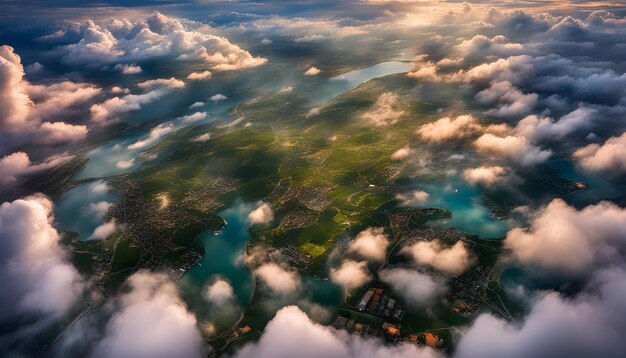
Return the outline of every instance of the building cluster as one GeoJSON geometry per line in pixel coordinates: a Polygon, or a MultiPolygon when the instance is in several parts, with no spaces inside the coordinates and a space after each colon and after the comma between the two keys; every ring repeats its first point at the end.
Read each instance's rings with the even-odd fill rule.
{"type": "Polygon", "coordinates": [[[405,312],[402,306],[398,302],[397,300],[391,297],[390,293],[381,288],[370,288],[362,295],[358,305],[359,311],[365,311],[385,319],[392,319],[399,322],[404,316],[405,312]]]}

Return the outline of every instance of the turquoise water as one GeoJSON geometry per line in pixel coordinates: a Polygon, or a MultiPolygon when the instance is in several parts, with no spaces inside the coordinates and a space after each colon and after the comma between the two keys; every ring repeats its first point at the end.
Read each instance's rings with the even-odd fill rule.
{"type": "Polygon", "coordinates": [[[254,281],[251,273],[244,260],[246,253],[246,245],[249,239],[247,216],[250,211],[254,209],[254,205],[237,202],[232,206],[216,214],[228,222],[225,228],[218,234],[207,232],[201,234],[198,238],[198,242],[206,251],[200,263],[189,270],[180,281],[182,295],[196,313],[203,319],[219,324],[228,325],[229,321],[239,318],[231,312],[221,312],[201,297],[205,287],[217,277],[223,278],[230,282],[234,290],[236,303],[241,307],[245,307],[251,300],[254,287],[254,281]]]}
{"type": "Polygon", "coordinates": [[[607,199],[622,196],[625,190],[624,186],[610,181],[600,175],[583,171],[578,168],[569,161],[555,158],[545,163],[550,167],[559,171],[559,176],[571,180],[583,182],[587,185],[586,189],[581,191],[575,192],[566,199],[577,204],[591,204],[603,199],[607,199]]]}
{"type": "Polygon", "coordinates": [[[72,189],[63,194],[55,203],[56,222],[62,231],[71,231],[79,233],[78,239],[82,241],[88,240],[95,228],[104,223],[103,217],[94,210],[94,206],[99,203],[107,203],[111,204],[119,200],[119,196],[109,190],[104,190],[106,187],[106,182],[102,181],[95,181],[97,182],[82,184],[72,189]]]}
{"type": "Polygon", "coordinates": [[[504,236],[509,228],[506,222],[494,220],[490,218],[488,209],[480,203],[481,193],[477,188],[468,184],[454,175],[434,184],[422,185],[420,188],[430,194],[429,199],[425,205],[429,207],[434,207],[446,209],[452,212],[452,218],[438,221],[435,225],[446,227],[454,227],[465,232],[479,236],[483,238],[500,238],[504,236]]]}

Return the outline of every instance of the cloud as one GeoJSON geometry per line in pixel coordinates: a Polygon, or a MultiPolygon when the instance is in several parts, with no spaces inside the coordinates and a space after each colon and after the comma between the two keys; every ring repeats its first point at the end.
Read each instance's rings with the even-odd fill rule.
{"type": "Polygon", "coordinates": [[[364,261],[358,262],[350,260],[344,260],[338,268],[330,268],[330,277],[333,282],[343,287],[347,292],[357,288],[361,287],[372,279],[367,267],[367,262],[364,261]]]}
{"type": "Polygon", "coordinates": [[[207,118],[208,116],[207,112],[196,112],[192,114],[179,117],[180,120],[185,123],[189,123],[203,120],[207,118]]]}
{"type": "Polygon", "coordinates": [[[0,284],[6,288],[0,298],[0,321],[6,321],[25,315],[33,314],[41,318],[56,318],[65,313],[77,300],[83,288],[82,278],[67,259],[67,252],[59,245],[60,235],[54,227],[53,203],[41,193],[10,202],[4,202],[0,207],[0,284]]]}
{"type": "Polygon", "coordinates": [[[439,241],[433,240],[431,241],[419,241],[412,245],[403,248],[401,252],[410,255],[414,262],[419,265],[427,265],[451,275],[459,275],[469,268],[473,261],[470,253],[463,242],[459,241],[450,247],[444,247],[439,241]]]}
{"type": "Polygon", "coordinates": [[[446,291],[443,283],[428,275],[409,269],[393,268],[395,269],[385,269],[379,272],[379,276],[382,281],[390,285],[395,293],[399,295],[411,306],[415,308],[422,308],[430,306],[435,303],[436,298],[442,295],[446,291]]]}
{"type": "Polygon", "coordinates": [[[523,166],[532,166],[546,161],[553,153],[549,150],[544,150],[530,143],[526,138],[514,136],[499,137],[490,133],[485,133],[474,142],[476,148],[480,151],[490,153],[510,159],[523,166]]]}
{"type": "Polygon", "coordinates": [[[132,159],[119,161],[116,163],[116,167],[120,169],[127,169],[132,167],[135,163],[135,158],[130,158],[132,159]]]}
{"type": "Polygon", "coordinates": [[[395,199],[400,201],[402,206],[418,206],[422,205],[427,202],[430,196],[426,191],[417,190],[407,193],[397,194],[395,199]]]}
{"type": "Polygon", "coordinates": [[[222,101],[227,99],[229,98],[219,93],[214,95],[209,98],[211,101],[216,102],[222,101]]]}
{"type": "Polygon", "coordinates": [[[204,106],[206,103],[201,101],[198,101],[194,102],[191,106],[190,104],[189,109],[192,109],[204,106]]]}
{"type": "Polygon", "coordinates": [[[560,199],[555,199],[546,206],[533,213],[529,228],[516,228],[509,231],[504,242],[505,247],[510,250],[515,258],[521,262],[553,273],[565,275],[582,276],[589,273],[596,266],[604,266],[616,262],[621,262],[626,252],[626,243],[623,239],[626,235],[626,210],[606,201],[577,210],[560,199]]]}
{"type": "Polygon", "coordinates": [[[149,135],[127,146],[127,150],[133,150],[144,149],[156,143],[160,139],[164,136],[171,133],[177,129],[172,123],[162,123],[151,129],[149,135]]]}
{"type": "Polygon", "coordinates": [[[142,73],[143,71],[141,67],[135,64],[119,64],[114,67],[115,71],[116,70],[122,73],[122,74],[129,75],[142,73]]]}
{"type": "Polygon", "coordinates": [[[204,142],[208,141],[211,137],[210,133],[205,133],[191,139],[192,142],[204,142]]]}
{"type": "Polygon", "coordinates": [[[259,202],[257,208],[252,211],[248,214],[248,221],[252,224],[266,224],[270,222],[274,219],[274,215],[273,211],[271,207],[268,203],[263,202],[259,202]]]}
{"type": "Polygon", "coordinates": [[[90,239],[98,240],[102,240],[107,238],[118,230],[118,225],[115,219],[111,219],[111,220],[96,227],[90,237],[90,239]]]}
{"type": "Polygon", "coordinates": [[[96,203],[90,203],[88,207],[86,209],[87,213],[94,216],[99,219],[103,219],[108,211],[113,205],[114,204],[106,201],[100,201],[96,203]]]}
{"type": "Polygon", "coordinates": [[[253,358],[299,357],[304,358],[322,357],[333,358],[359,358],[363,357],[374,358],[392,357],[405,358],[435,358],[443,356],[429,347],[419,347],[415,345],[406,343],[400,343],[389,345],[375,338],[365,338],[342,331],[313,322],[302,310],[295,306],[287,306],[280,309],[275,316],[267,325],[259,341],[245,346],[234,355],[235,358],[253,358]]]}
{"type": "Polygon", "coordinates": [[[425,140],[433,142],[440,142],[464,137],[481,128],[473,116],[469,115],[460,115],[455,118],[447,117],[441,118],[434,122],[428,123],[420,127],[417,132],[425,140]]]}
{"type": "Polygon", "coordinates": [[[58,121],[53,121],[56,116],[67,114],[70,109],[79,104],[89,101],[101,92],[100,88],[89,84],[66,81],[44,85],[33,85],[24,79],[25,74],[21,59],[11,46],[0,46],[0,150],[7,150],[34,141],[40,144],[57,144],[84,139],[87,133],[87,128],[83,125],[75,125],[58,121]]]}
{"type": "Polygon", "coordinates": [[[403,110],[398,109],[398,97],[395,93],[389,92],[385,92],[379,96],[374,105],[366,112],[361,117],[375,126],[384,126],[393,124],[397,122],[398,118],[404,114],[403,110]]]}
{"type": "Polygon", "coordinates": [[[460,55],[466,58],[469,57],[485,57],[489,55],[505,56],[520,55],[527,53],[527,48],[523,45],[519,43],[512,43],[504,36],[500,35],[489,38],[483,35],[476,35],[470,39],[461,42],[456,48],[460,55]]]}
{"type": "Polygon", "coordinates": [[[383,261],[386,256],[386,250],[389,245],[389,241],[387,236],[384,232],[384,228],[367,228],[367,229],[359,233],[354,240],[350,241],[347,247],[347,251],[350,253],[356,253],[366,259],[376,261],[383,261]]]}
{"type": "Polygon", "coordinates": [[[321,71],[321,70],[317,68],[312,66],[303,73],[307,76],[314,76],[320,73],[321,71]]]}
{"type": "Polygon", "coordinates": [[[300,281],[296,272],[288,271],[274,263],[267,263],[260,266],[254,270],[254,275],[262,281],[266,287],[276,294],[290,294],[295,292],[300,285],[300,281]]]}
{"type": "Polygon", "coordinates": [[[102,339],[96,346],[92,356],[96,358],[121,357],[181,357],[190,358],[206,356],[206,349],[201,335],[197,328],[197,321],[194,315],[188,311],[178,294],[176,286],[165,274],[139,271],[128,278],[127,284],[131,290],[123,295],[116,301],[117,309],[107,326],[102,339]]]}
{"type": "Polygon", "coordinates": [[[203,293],[203,297],[208,301],[214,304],[224,304],[233,300],[234,298],[234,291],[232,285],[226,280],[221,278],[217,278],[211,284],[206,287],[203,293]]]}
{"type": "Polygon", "coordinates": [[[210,79],[212,77],[212,73],[209,71],[204,71],[202,72],[196,72],[190,73],[187,77],[187,79],[192,80],[198,81],[210,79]]]}
{"type": "Polygon", "coordinates": [[[573,298],[562,297],[556,292],[543,293],[536,296],[529,313],[520,324],[510,323],[488,314],[480,315],[462,337],[457,347],[455,357],[460,358],[482,357],[493,358],[505,356],[513,358],[536,357],[620,357],[626,349],[626,344],[622,338],[626,323],[624,316],[626,308],[623,298],[626,293],[626,273],[621,268],[598,272],[594,280],[594,285],[573,298]]]}
{"type": "Polygon", "coordinates": [[[178,19],[155,12],[146,19],[133,22],[123,19],[112,19],[106,25],[100,26],[89,20],[79,24],[70,22],[66,28],[54,34],[58,38],[68,38],[72,31],[81,39],[77,42],[57,47],[56,52],[62,56],[63,61],[69,64],[82,64],[86,65],[145,61],[159,59],[174,59],[182,61],[201,61],[214,71],[224,71],[250,68],[264,64],[267,60],[260,57],[253,57],[250,53],[231,43],[228,39],[215,35],[215,30],[207,25],[183,19],[178,19]]]}
{"type": "Polygon", "coordinates": [[[394,152],[391,156],[392,159],[398,160],[406,158],[410,156],[416,152],[408,145],[401,148],[394,152]]]}
{"type": "Polygon", "coordinates": [[[482,167],[472,168],[464,170],[463,175],[464,179],[473,184],[477,184],[484,185],[488,186],[496,184],[500,182],[504,179],[504,175],[506,171],[503,167],[497,166],[480,166],[482,167]]]}
{"type": "Polygon", "coordinates": [[[515,117],[530,113],[538,103],[539,97],[536,93],[525,94],[517,88],[507,81],[493,82],[488,88],[481,91],[476,94],[476,98],[479,103],[491,105],[498,102],[498,107],[487,111],[488,114],[500,117],[515,117]]]}
{"type": "Polygon", "coordinates": [[[47,170],[62,164],[73,158],[73,156],[64,154],[51,156],[42,162],[35,164],[32,163],[28,154],[24,152],[16,152],[5,156],[0,161],[0,184],[7,185],[16,182],[19,177],[47,170]]]}
{"type": "Polygon", "coordinates": [[[601,172],[620,175],[626,173],[626,131],[618,137],[612,137],[602,144],[591,144],[579,149],[574,152],[573,156],[578,162],[580,166],[586,170],[593,172],[601,172]]]}
{"type": "Polygon", "coordinates": [[[183,82],[172,77],[168,79],[158,79],[141,82],[136,86],[146,91],[141,94],[127,94],[123,96],[111,98],[101,103],[95,104],[90,107],[91,119],[94,123],[104,125],[108,123],[112,120],[117,120],[119,116],[125,113],[141,109],[145,105],[151,103],[174,90],[182,88],[186,85],[183,82]]]}

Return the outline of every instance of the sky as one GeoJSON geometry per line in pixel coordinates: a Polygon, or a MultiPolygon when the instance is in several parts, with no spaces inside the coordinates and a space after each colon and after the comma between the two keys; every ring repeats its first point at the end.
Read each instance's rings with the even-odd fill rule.
{"type": "MultiPolygon", "coordinates": [[[[354,67],[400,58],[413,64],[406,77],[418,86],[442,84],[467,88],[471,96],[461,99],[480,109],[481,118],[468,113],[444,115],[416,129],[416,138],[435,147],[468,142],[478,162],[460,175],[465,182],[485,191],[496,188],[516,193],[528,175],[554,158],[565,160],[583,173],[623,185],[626,175],[626,6],[620,1],[422,1],[418,0],[274,1],[57,1],[13,0],[0,3],[0,186],[0,286],[12,289],[0,299],[0,324],[21,324],[17,332],[0,332],[0,352],[7,352],[59,321],[89,288],[89,278],[80,276],[60,241],[52,199],[28,189],[28,179],[45,173],[115,135],[113,129],[135,124],[149,131],[126,148],[132,154],[154,145],[179,127],[208,116],[183,104],[188,89],[205,82],[218,89],[207,102],[227,101],[214,78],[232,73],[253,77],[266,66],[294,63],[311,70],[310,62],[316,60],[311,76],[328,76],[337,58],[354,67]],[[134,123],[132,118],[145,116],[147,111],[172,122],[134,123]]],[[[463,331],[452,357],[619,357],[626,349],[623,333],[626,328],[626,192],[621,194],[573,203],[557,199],[517,208],[521,223],[507,232],[503,241],[508,260],[539,277],[578,287],[574,292],[520,286],[512,293],[525,297],[525,315],[513,323],[484,312],[463,331]]],[[[201,323],[185,305],[175,285],[165,275],[140,270],[126,281],[127,291],[109,299],[104,333],[88,320],[75,329],[82,334],[61,343],[57,355],[67,354],[81,337],[94,343],[86,354],[95,357],[198,357],[209,351],[200,334],[201,323]]],[[[279,309],[259,339],[234,354],[238,357],[320,356],[341,357],[444,357],[447,353],[405,344],[390,346],[370,338],[355,337],[319,324],[299,307],[289,306],[279,309]]],[[[371,279],[364,262],[384,257],[389,241],[378,231],[363,231],[348,248],[364,260],[347,260],[330,272],[333,281],[343,287],[359,287],[371,279]]],[[[427,307],[446,290],[446,281],[413,270],[389,269],[378,274],[404,297],[417,297],[416,306],[427,307]]],[[[416,262],[441,271],[443,276],[465,271],[471,261],[463,245],[446,248],[433,241],[407,250],[416,262]]],[[[400,117],[397,94],[384,93],[364,117],[383,131],[400,117]]],[[[267,287],[278,295],[300,295],[301,285],[299,274],[266,264],[254,272],[260,277],[283,277],[282,285],[267,287]]],[[[418,191],[398,196],[409,206],[428,201],[428,193],[418,191]]],[[[227,302],[232,290],[227,282],[217,285],[211,296],[227,302]]],[[[263,222],[274,213],[260,205],[253,217],[263,222]]],[[[413,151],[409,143],[395,154],[399,160],[412,156],[413,151]]],[[[97,233],[106,238],[116,228],[114,221],[97,233]]],[[[118,162],[118,169],[133,165],[130,159],[118,162]]]]}

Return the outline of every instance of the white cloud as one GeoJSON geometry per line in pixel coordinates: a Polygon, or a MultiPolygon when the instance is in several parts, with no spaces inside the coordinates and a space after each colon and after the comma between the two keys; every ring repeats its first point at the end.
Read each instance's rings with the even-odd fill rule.
{"type": "Polygon", "coordinates": [[[386,256],[386,250],[389,245],[389,241],[385,233],[383,228],[368,228],[358,234],[354,240],[350,241],[347,247],[347,251],[350,253],[356,253],[366,259],[376,261],[383,261],[386,256]]]}
{"type": "Polygon", "coordinates": [[[538,294],[535,298],[529,313],[522,322],[514,323],[505,321],[488,314],[480,315],[462,337],[456,350],[455,358],[465,358],[482,357],[486,358],[507,357],[515,358],[536,357],[621,357],[626,349],[623,333],[626,328],[626,321],[624,317],[626,306],[623,298],[626,293],[626,273],[621,269],[606,270],[597,273],[592,286],[572,298],[561,297],[557,292],[538,294]]]}
{"type": "Polygon", "coordinates": [[[305,75],[310,76],[314,76],[320,73],[322,71],[316,67],[312,66],[304,72],[305,75]]]}
{"type": "Polygon", "coordinates": [[[135,163],[135,158],[132,158],[128,160],[123,160],[119,161],[116,163],[116,167],[120,169],[127,169],[132,167],[135,163]]]}
{"type": "Polygon", "coordinates": [[[442,282],[426,274],[421,273],[414,270],[395,268],[393,269],[385,269],[379,272],[380,279],[391,286],[394,292],[401,296],[408,304],[416,308],[421,308],[431,306],[439,296],[445,292],[445,288],[442,282]]]}
{"type": "Polygon", "coordinates": [[[177,129],[172,123],[162,123],[151,129],[149,135],[127,146],[127,150],[133,150],[144,149],[155,144],[156,142],[164,136],[171,133],[177,129]]]}
{"type": "Polygon", "coordinates": [[[399,200],[403,206],[417,206],[422,205],[427,202],[430,196],[426,191],[416,190],[408,193],[396,194],[396,200],[399,200]]]}
{"type": "Polygon", "coordinates": [[[135,64],[119,64],[114,67],[115,71],[116,70],[122,73],[122,74],[129,75],[142,73],[143,71],[141,67],[135,64]]]}
{"type": "Polygon", "coordinates": [[[83,288],[82,279],[67,259],[67,253],[59,244],[60,236],[54,226],[53,203],[45,196],[39,194],[4,203],[0,207],[0,283],[5,289],[0,298],[0,320],[3,321],[31,313],[42,318],[51,318],[61,316],[75,303],[83,288]]]}
{"type": "Polygon", "coordinates": [[[591,144],[579,149],[574,152],[573,156],[584,169],[593,172],[603,172],[613,174],[621,174],[626,173],[626,131],[618,137],[612,137],[602,144],[591,144]]]}
{"type": "Polygon", "coordinates": [[[189,109],[192,109],[204,106],[206,103],[201,101],[198,101],[194,102],[191,106],[190,104],[189,109]]]}
{"type": "Polygon", "coordinates": [[[227,99],[229,98],[224,95],[219,93],[214,95],[209,98],[211,101],[216,102],[222,101],[227,99]]]}
{"type": "Polygon", "coordinates": [[[270,222],[274,219],[274,215],[273,211],[271,207],[268,203],[263,202],[259,202],[257,206],[254,210],[249,213],[248,217],[248,221],[252,224],[266,224],[270,222]]]}
{"type": "Polygon", "coordinates": [[[476,94],[476,98],[479,103],[490,105],[496,103],[498,104],[497,108],[488,110],[486,114],[502,117],[514,117],[524,115],[530,113],[538,103],[539,97],[536,93],[532,93],[528,94],[524,93],[507,81],[493,82],[488,88],[481,91],[476,94]]]}
{"type": "Polygon", "coordinates": [[[55,144],[84,139],[87,133],[87,126],[78,126],[58,121],[52,121],[53,117],[65,114],[73,107],[90,100],[101,92],[101,88],[88,84],[71,82],[67,81],[45,85],[33,85],[24,79],[25,74],[21,59],[14,51],[12,47],[4,45],[0,47],[0,150],[5,150],[34,141],[40,144],[55,144]]]}
{"type": "Polygon", "coordinates": [[[187,79],[192,80],[198,81],[210,79],[212,77],[212,73],[209,71],[204,71],[202,72],[196,72],[190,73],[187,77],[187,79]]]}
{"type": "Polygon", "coordinates": [[[463,171],[463,177],[469,182],[473,184],[489,185],[493,185],[499,183],[504,179],[504,175],[506,171],[503,167],[497,166],[483,166],[475,168],[470,168],[463,171]]]}
{"type": "Polygon", "coordinates": [[[153,273],[146,271],[141,271],[129,277],[127,281],[130,291],[122,295],[117,301],[118,309],[109,322],[104,333],[104,337],[97,345],[93,353],[93,357],[98,358],[131,357],[140,357],[167,358],[171,357],[198,358],[206,356],[206,350],[204,346],[203,339],[197,328],[197,321],[194,315],[188,311],[184,303],[179,297],[176,286],[165,274],[153,273]]]}
{"type": "Polygon", "coordinates": [[[367,262],[364,261],[360,262],[349,260],[344,260],[338,268],[330,268],[330,277],[333,282],[343,287],[347,292],[357,288],[361,287],[372,280],[372,277],[367,268],[367,262]]]}
{"type": "Polygon", "coordinates": [[[464,137],[480,129],[481,128],[473,116],[469,115],[460,115],[455,118],[447,117],[441,118],[434,122],[428,123],[420,127],[417,132],[424,140],[435,142],[439,142],[464,137]]]}
{"type": "Polygon", "coordinates": [[[182,122],[189,123],[203,120],[207,118],[208,116],[207,112],[195,112],[195,113],[188,115],[183,116],[179,118],[182,122]]]}
{"type": "Polygon", "coordinates": [[[530,143],[526,138],[514,136],[499,137],[490,133],[485,133],[474,142],[477,150],[498,155],[510,159],[523,166],[530,166],[544,162],[553,154],[550,150],[544,150],[530,143]]]}
{"type": "Polygon", "coordinates": [[[56,51],[63,56],[65,62],[71,64],[98,64],[117,63],[158,59],[175,59],[183,61],[195,60],[205,62],[213,71],[223,71],[250,68],[264,64],[268,60],[258,57],[254,57],[248,52],[233,44],[227,39],[214,34],[215,30],[201,23],[171,17],[155,12],[146,19],[133,22],[115,19],[111,20],[104,26],[100,26],[89,20],[81,24],[72,23],[65,29],[57,33],[55,37],[64,37],[76,28],[80,28],[80,41],[63,46],[58,47],[56,51]]]}
{"type": "Polygon", "coordinates": [[[404,159],[414,154],[415,151],[409,146],[407,145],[395,151],[391,156],[391,158],[397,160],[404,159]]]}
{"type": "Polygon", "coordinates": [[[118,230],[118,226],[115,219],[111,219],[111,220],[96,227],[90,237],[90,239],[98,240],[102,240],[107,238],[118,230]]]}
{"type": "Polygon", "coordinates": [[[106,201],[100,201],[98,202],[89,204],[86,210],[88,214],[92,215],[99,219],[102,219],[113,205],[114,204],[106,201]]]}
{"type": "Polygon", "coordinates": [[[331,358],[382,358],[386,357],[409,358],[439,358],[443,356],[429,347],[419,347],[415,345],[406,343],[398,343],[390,346],[375,338],[365,338],[318,324],[310,320],[308,316],[296,306],[286,306],[279,310],[274,317],[267,325],[259,341],[245,346],[235,354],[235,358],[266,358],[289,357],[312,358],[322,357],[331,358]]]}
{"type": "Polygon", "coordinates": [[[234,291],[232,286],[226,279],[218,278],[205,288],[203,295],[206,300],[214,304],[219,304],[217,305],[228,303],[234,299],[234,291]]]}
{"type": "Polygon", "coordinates": [[[386,92],[381,94],[373,106],[366,112],[362,116],[363,119],[376,126],[384,126],[393,124],[397,122],[400,116],[404,115],[404,111],[398,108],[398,96],[394,93],[390,92],[386,92]]]}
{"type": "Polygon", "coordinates": [[[103,124],[107,124],[111,120],[115,120],[121,115],[128,112],[137,110],[169,93],[173,90],[182,88],[186,85],[181,81],[173,78],[163,79],[149,80],[138,84],[137,86],[146,91],[141,94],[127,94],[123,96],[111,98],[101,103],[95,104],[90,107],[91,115],[91,119],[94,123],[103,124]]]}
{"type": "Polygon", "coordinates": [[[468,251],[463,242],[460,241],[450,247],[444,247],[439,241],[434,240],[430,241],[419,241],[412,245],[404,248],[400,251],[409,255],[417,265],[427,265],[451,275],[458,275],[465,271],[473,262],[470,252],[468,251]]]}
{"type": "Polygon", "coordinates": [[[192,142],[204,142],[208,141],[211,137],[210,133],[205,133],[191,139],[192,142]]]}
{"type": "Polygon", "coordinates": [[[299,278],[296,272],[286,270],[274,263],[267,263],[260,266],[254,270],[254,275],[258,278],[273,292],[279,294],[290,294],[296,291],[300,284],[299,278]]]}
{"type": "Polygon", "coordinates": [[[606,201],[577,210],[560,199],[555,199],[545,207],[534,213],[529,228],[515,228],[508,232],[504,244],[520,262],[559,274],[572,275],[582,275],[589,274],[594,265],[603,266],[622,261],[626,252],[626,210],[606,201]]]}
{"type": "Polygon", "coordinates": [[[73,156],[63,154],[50,157],[43,161],[37,164],[32,163],[27,153],[23,152],[17,152],[4,156],[0,161],[0,184],[6,185],[14,183],[19,177],[35,173],[49,169],[62,164],[73,158],[73,156]]]}

